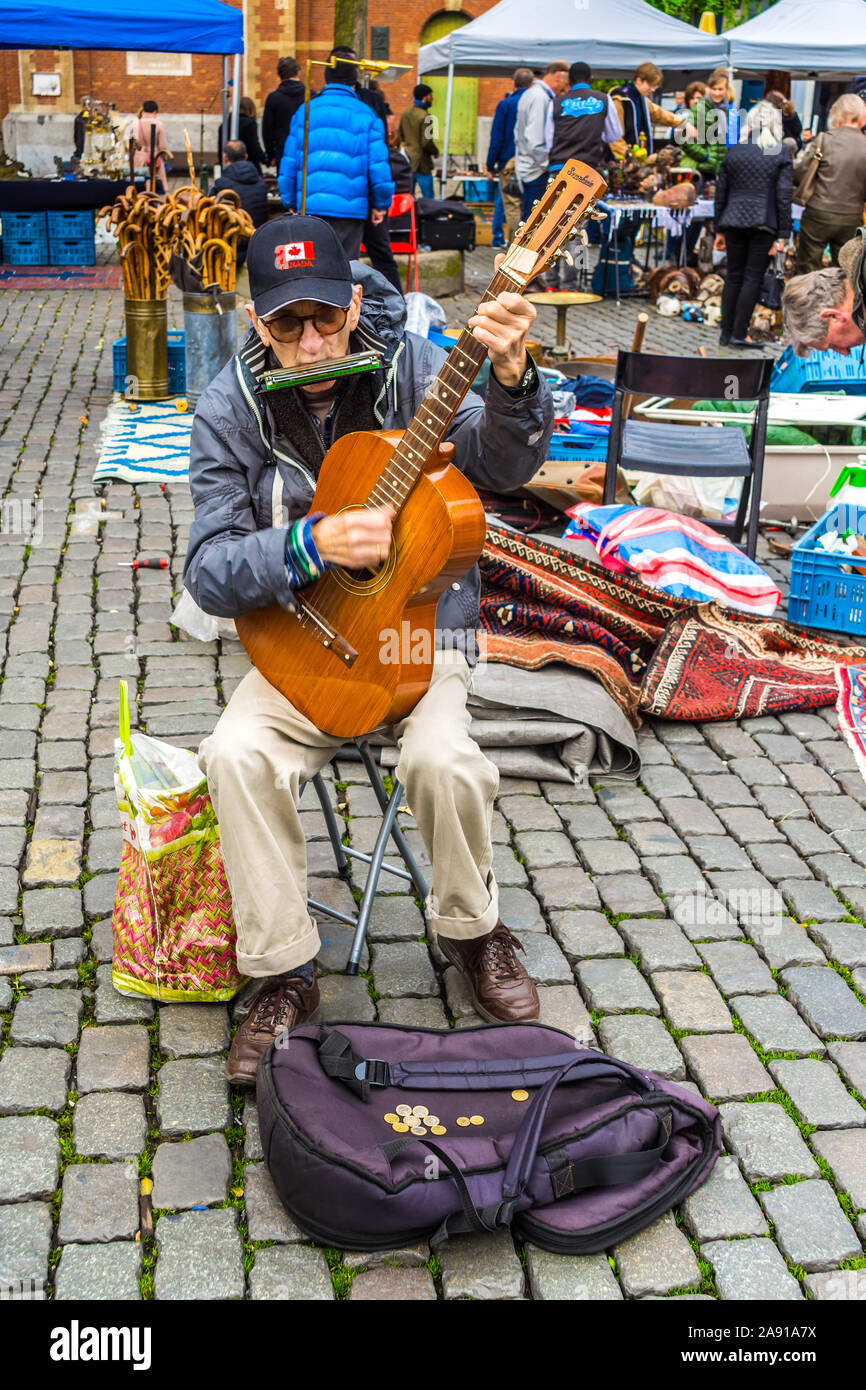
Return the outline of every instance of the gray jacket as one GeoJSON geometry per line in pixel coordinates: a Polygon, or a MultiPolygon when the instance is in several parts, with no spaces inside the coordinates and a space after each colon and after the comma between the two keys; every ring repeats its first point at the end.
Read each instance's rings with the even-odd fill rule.
{"type": "Polygon", "coordinates": [[[554,132],[553,120],[554,100],[553,92],[543,80],[537,79],[521,98],[517,108],[515,128],[515,175],[523,183],[537,179],[547,171],[554,132]]]}
{"type": "MultiPolygon", "coordinates": [[[[190,483],[195,509],[183,578],[185,587],[205,613],[230,618],[276,602],[289,612],[297,610],[284,559],[286,524],[310,513],[320,457],[311,457],[278,433],[266,393],[257,389],[257,378],[266,366],[266,350],[252,329],[237,353],[203,393],[195,413],[190,447],[190,483]]],[[[554,422],[550,390],[542,377],[534,391],[515,398],[491,376],[486,403],[472,391],[465,397],[445,437],[455,445],[453,461],[476,485],[505,493],[523,485],[544,462],[554,422]]],[[[373,412],[379,429],[406,428],[446,357],[431,341],[404,331],[405,301],[380,274],[354,261],[353,276],[363,287],[362,317],[350,344],[353,351],[375,347],[384,353],[384,367],[372,375],[373,412]]],[[[454,643],[473,657],[480,596],[480,578],[477,565],[442,594],[437,611],[437,629],[455,632],[454,643]]],[[[320,439],[311,418],[302,432],[306,441],[320,439]]],[[[342,434],[339,405],[334,411],[335,436],[342,434]]],[[[299,392],[292,392],[304,417],[308,415],[299,392]]]]}

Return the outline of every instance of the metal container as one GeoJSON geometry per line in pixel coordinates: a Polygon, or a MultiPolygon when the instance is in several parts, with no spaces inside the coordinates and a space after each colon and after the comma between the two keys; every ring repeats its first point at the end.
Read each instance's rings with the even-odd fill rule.
{"type": "Polygon", "coordinates": [[[184,293],[183,298],[185,336],[186,393],[190,403],[195,403],[206,388],[235,353],[237,345],[236,293],[232,292],[214,295],[210,293],[184,293]]]}
{"type": "Polygon", "coordinates": [[[127,395],[132,399],[148,401],[166,399],[169,395],[167,329],[167,300],[142,300],[125,298],[127,395]]]}

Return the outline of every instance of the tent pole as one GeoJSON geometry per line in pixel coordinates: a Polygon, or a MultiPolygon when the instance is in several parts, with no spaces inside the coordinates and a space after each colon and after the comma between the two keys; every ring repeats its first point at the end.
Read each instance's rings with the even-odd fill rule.
{"type": "Polygon", "coordinates": [[[227,142],[229,137],[228,110],[229,112],[228,97],[229,84],[228,73],[228,56],[223,54],[222,65],[222,120],[221,124],[222,140],[223,147],[227,142]]]}
{"type": "Polygon", "coordinates": [[[231,140],[237,140],[239,136],[239,111],[241,76],[241,55],[237,52],[234,56],[233,71],[231,128],[231,140]]]}
{"type": "Polygon", "coordinates": [[[447,165],[449,149],[450,126],[451,120],[454,73],[454,63],[450,62],[448,66],[448,81],[446,103],[445,126],[443,146],[442,165],[440,180],[440,198],[444,199],[447,174],[447,165]]]}

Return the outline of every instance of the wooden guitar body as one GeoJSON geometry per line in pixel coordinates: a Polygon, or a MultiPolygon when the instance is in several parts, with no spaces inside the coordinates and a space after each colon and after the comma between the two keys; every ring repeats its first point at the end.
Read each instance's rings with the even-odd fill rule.
{"type": "MultiPolygon", "coordinates": [[[[300,593],[300,598],[330,625],[357,654],[350,664],[335,646],[326,646],[313,630],[277,605],[247,613],[235,621],[239,636],[256,669],[321,731],[343,738],[359,737],[383,723],[395,723],[412,710],[429,685],[435,644],[435,614],[439,596],[477,561],[484,544],[485,518],[479,498],[463,474],[436,453],[431,456],[394,522],[390,552],[378,569],[358,572],[334,568],[300,593]]],[[[365,505],[401,439],[403,431],[351,433],[335,442],[322,463],[311,511],[332,514],[365,505]]]]}

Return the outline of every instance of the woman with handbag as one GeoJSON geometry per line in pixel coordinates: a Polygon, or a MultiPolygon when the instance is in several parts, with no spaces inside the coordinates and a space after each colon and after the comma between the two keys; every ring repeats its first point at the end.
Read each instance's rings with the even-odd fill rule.
{"type": "Polygon", "coordinates": [[[822,268],[824,248],[829,244],[832,265],[838,265],[838,253],[842,245],[853,237],[862,222],[866,191],[866,138],[862,132],[866,121],[866,103],[856,94],[846,93],[836,100],[829,112],[829,129],[812,141],[797,160],[794,170],[795,199],[806,206],[801,220],[796,275],[822,268]]]}
{"type": "Polygon", "coordinates": [[[761,101],[748,113],[748,142],[731,146],[718,171],[715,202],[716,249],[727,252],[727,271],[722,300],[720,344],[747,348],[758,347],[747,335],[770,255],[784,246],[791,229],[792,164],[790,150],[782,144],[782,114],[771,104],[761,101]]]}

